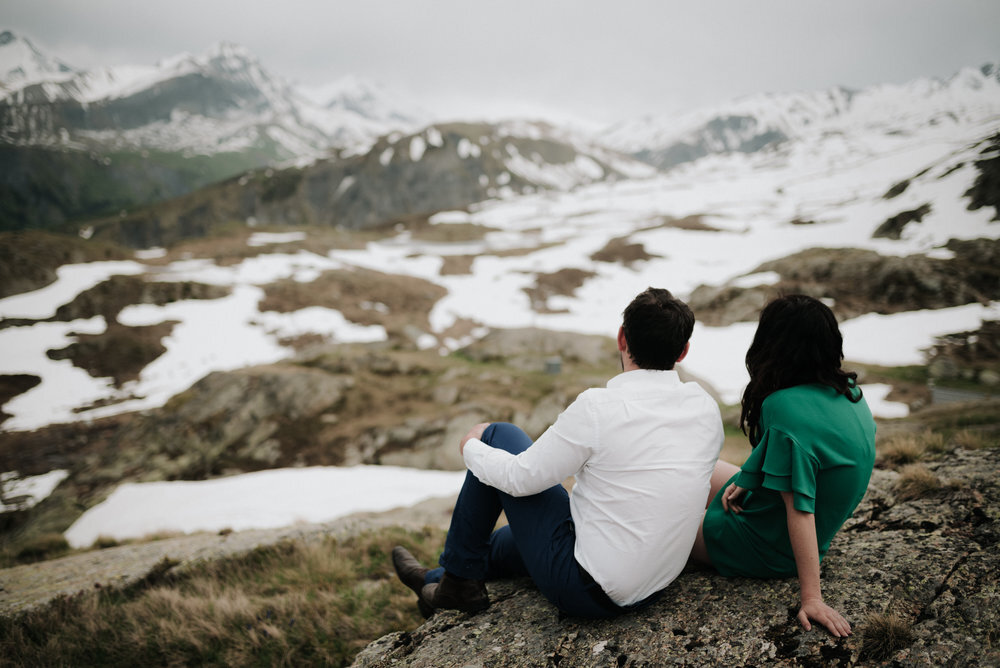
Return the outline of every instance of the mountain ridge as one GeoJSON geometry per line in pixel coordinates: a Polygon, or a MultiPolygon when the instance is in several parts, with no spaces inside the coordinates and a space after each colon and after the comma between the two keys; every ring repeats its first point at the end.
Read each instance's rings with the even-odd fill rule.
{"type": "Polygon", "coordinates": [[[864,133],[885,136],[913,133],[937,125],[974,125],[989,121],[1000,121],[1000,64],[988,63],[978,67],[966,67],[946,79],[920,78],[901,84],[881,84],[855,90],[840,86],[824,90],[786,93],[761,93],[681,113],[622,122],[607,129],[599,138],[611,147],[643,159],[662,169],[669,169],[714,154],[748,153],[778,148],[796,141],[819,142],[837,135],[864,133]]]}
{"type": "Polygon", "coordinates": [[[0,70],[5,71],[0,106],[0,140],[7,143],[77,148],[108,144],[142,149],[179,147],[208,154],[225,148],[225,138],[261,126],[260,135],[268,134],[278,145],[277,158],[321,157],[329,148],[356,147],[394,129],[410,129],[416,122],[405,111],[379,101],[378,86],[354,87],[362,99],[352,104],[348,97],[350,88],[344,87],[332,119],[321,118],[331,108],[314,102],[265,68],[249,50],[235,43],[219,42],[200,55],[182,53],[149,67],[105,67],[93,70],[76,70],[41,53],[29,40],[7,31],[0,49],[0,70]],[[189,126],[192,116],[217,122],[214,129],[204,121],[192,133],[189,126]],[[29,65],[15,65],[26,53],[33,59],[29,65]],[[24,71],[23,77],[9,74],[24,71]]]}
{"type": "Polygon", "coordinates": [[[313,102],[281,78],[271,75],[246,48],[222,42],[200,55],[181,54],[151,67],[110,67],[79,71],[42,53],[27,39],[5,30],[0,48],[0,193],[0,229],[61,229],[65,222],[98,217],[176,197],[221,180],[259,168],[293,162],[309,162],[341,149],[362,153],[379,137],[394,130],[410,130],[417,124],[390,103],[380,104],[375,86],[365,87],[363,104],[326,108],[313,102]],[[364,116],[364,112],[387,114],[384,118],[364,116]]]}

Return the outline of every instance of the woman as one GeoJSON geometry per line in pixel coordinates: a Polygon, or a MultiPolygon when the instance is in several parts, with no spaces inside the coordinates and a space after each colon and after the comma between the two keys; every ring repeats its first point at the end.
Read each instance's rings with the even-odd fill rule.
{"type": "Polygon", "coordinates": [[[710,499],[691,558],[710,565],[724,575],[769,578],[799,577],[801,605],[797,618],[808,631],[812,620],[825,626],[835,637],[850,635],[850,626],[840,613],[822,602],[819,565],[832,539],[865,494],[874,464],[875,423],[853,373],[842,370],[842,337],[832,311],[820,301],[800,294],[772,300],[762,311],[755,336],[745,358],[750,379],[742,398],[741,428],[749,437],[753,450],[741,469],[720,460],[713,475],[710,499]]]}

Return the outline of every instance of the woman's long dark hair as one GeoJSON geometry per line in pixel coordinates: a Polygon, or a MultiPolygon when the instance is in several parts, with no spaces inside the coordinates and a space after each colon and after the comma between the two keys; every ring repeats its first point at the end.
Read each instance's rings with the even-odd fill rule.
{"type": "Polygon", "coordinates": [[[860,400],[860,390],[851,389],[858,374],[842,370],[843,340],[836,319],[830,308],[817,299],[803,295],[786,295],[771,301],[761,312],[759,324],[745,360],[750,380],[743,393],[740,427],[749,437],[752,446],[757,446],[761,437],[761,407],[766,397],[778,390],[802,384],[818,383],[829,386],[855,402],[860,400]]]}

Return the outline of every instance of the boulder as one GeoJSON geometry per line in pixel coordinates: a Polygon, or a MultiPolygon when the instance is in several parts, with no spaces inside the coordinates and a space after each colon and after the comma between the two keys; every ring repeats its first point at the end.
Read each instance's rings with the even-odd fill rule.
{"type": "Polygon", "coordinates": [[[1000,594],[995,581],[1000,563],[1000,482],[1000,449],[972,451],[959,450],[927,465],[943,484],[926,496],[902,502],[895,491],[901,474],[877,469],[864,501],[835,539],[822,565],[824,597],[851,621],[855,633],[846,639],[837,639],[818,626],[807,632],[797,623],[798,587],[796,578],[770,581],[722,577],[706,570],[685,572],[648,608],[607,621],[589,621],[562,616],[527,579],[489,583],[492,606],[478,615],[441,610],[416,630],[389,634],[372,643],[356,657],[354,666],[369,668],[389,666],[546,666],[779,665],[1000,665],[1000,648],[997,644],[1000,594]],[[894,641],[877,627],[884,615],[891,615],[903,628],[894,641]]]}
{"type": "Polygon", "coordinates": [[[614,340],[608,336],[585,335],[534,328],[515,328],[511,329],[493,329],[483,338],[462,349],[462,353],[470,359],[481,362],[500,361],[515,368],[527,370],[543,370],[547,368],[547,361],[557,356],[564,363],[570,363],[596,366],[618,358],[614,340]]]}

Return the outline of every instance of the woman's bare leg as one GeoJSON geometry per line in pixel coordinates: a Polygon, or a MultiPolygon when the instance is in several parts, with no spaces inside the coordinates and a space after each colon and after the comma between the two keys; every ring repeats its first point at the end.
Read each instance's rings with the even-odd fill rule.
{"type": "MultiPolygon", "coordinates": [[[[710,492],[706,504],[706,509],[719,490],[741,469],[730,463],[720,460],[716,464],[710,482],[710,492]]],[[[690,567],[694,562],[711,566],[711,560],[708,554],[703,535],[703,528],[700,523],[688,563],[690,567]]]]}
{"type": "Polygon", "coordinates": [[[710,482],[710,492],[706,502],[706,509],[712,500],[723,486],[727,483],[732,476],[739,472],[740,468],[728,462],[719,459],[716,463],[710,482]]]}

